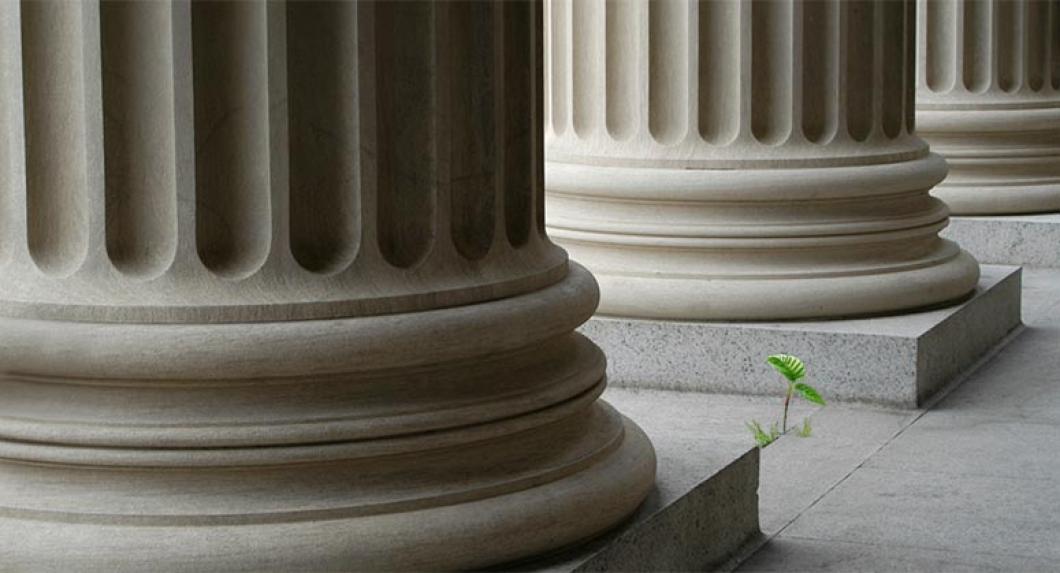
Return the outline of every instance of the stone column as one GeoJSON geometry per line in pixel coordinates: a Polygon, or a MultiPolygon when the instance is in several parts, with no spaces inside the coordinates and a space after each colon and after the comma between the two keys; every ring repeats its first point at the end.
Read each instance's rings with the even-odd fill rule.
{"type": "Polygon", "coordinates": [[[546,157],[550,234],[601,281],[601,314],[645,318],[764,320],[831,317],[900,311],[958,300],[975,288],[978,264],[954,244],[937,237],[948,218],[946,206],[928,193],[945,175],[945,165],[913,131],[915,5],[909,1],[736,1],[552,0],[546,4],[546,157]]]}
{"type": "Polygon", "coordinates": [[[918,128],[934,149],[945,156],[951,168],[948,178],[935,189],[935,194],[947,202],[955,214],[1010,214],[1060,211],[1060,2],[1053,0],[919,0],[917,116],[918,128]]]}
{"type": "Polygon", "coordinates": [[[597,398],[604,387],[604,355],[575,330],[596,308],[594,280],[547,239],[543,228],[540,5],[527,2],[70,2],[55,0],[0,4],[0,564],[26,570],[430,570],[481,567],[586,539],[617,523],[640,503],[654,480],[654,453],[641,431],[597,398]]]}

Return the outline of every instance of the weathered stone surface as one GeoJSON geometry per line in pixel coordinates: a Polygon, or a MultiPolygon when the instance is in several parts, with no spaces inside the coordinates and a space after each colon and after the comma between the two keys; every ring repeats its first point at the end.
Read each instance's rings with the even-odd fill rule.
{"type": "Polygon", "coordinates": [[[904,420],[892,413],[834,404],[813,414],[815,437],[808,440],[784,440],[762,452],[761,486],[762,528],[766,534],[778,533],[770,514],[785,513],[784,529],[737,571],[787,570],[882,571],[1049,571],[1057,563],[1058,499],[1053,493],[1060,488],[1060,467],[1047,446],[1060,437],[1060,386],[1055,382],[1060,359],[1060,271],[1054,269],[1024,269],[1025,331],[930,409],[905,413],[904,420]],[[860,460],[846,456],[853,449],[864,453],[860,460]],[[802,505],[789,510],[797,499],[802,505]]]}
{"type": "Polygon", "coordinates": [[[657,388],[685,391],[775,394],[783,391],[774,371],[763,362],[767,355],[783,352],[799,355],[810,367],[813,379],[832,399],[860,401],[913,408],[975,363],[1020,325],[1020,270],[1012,267],[985,266],[980,285],[972,299],[955,306],[915,313],[862,319],[774,322],[698,322],[594,317],[580,330],[603,347],[610,360],[610,383],[622,386],[657,388]]]}
{"type": "Polygon", "coordinates": [[[1042,494],[1055,486],[1055,480],[1024,483],[1019,487],[1010,479],[948,474],[911,472],[864,468],[854,473],[790,527],[786,533],[791,536],[898,547],[927,547],[968,554],[1015,555],[1033,559],[1060,559],[1060,547],[1055,543],[1056,532],[1060,526],[1060,501],[1054,496],[1042,494]]]}
{"type": "Polygon", "coordinates": [[[1060,214],[955,216],[951,218],[950,225],[942,235],[958,243],[983,263],[1014,264],[1042,267],[1060,267],[1060,214]]]}
{"type": "Polygon", "coordinates": [[[926,571],[945,571],[949,573],[980,573],[984,571],[1047,571],[1054,568],[1055,561],[1051,558],[995,554],[960,550],[888,545],[880,545],[875,542],[845,542],[834,540],[809,539],[802,537],[781,535],[769,541],[768,549],[760,552],[736,570],[742,573],[807,571],[847,573],[892,573],[899,572],[918,573],[926,571]]]}

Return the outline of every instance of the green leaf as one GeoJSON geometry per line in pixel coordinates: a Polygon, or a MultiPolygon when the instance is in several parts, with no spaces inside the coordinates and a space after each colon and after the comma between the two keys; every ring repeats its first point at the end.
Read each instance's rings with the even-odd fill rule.
{"type": "Polygon", "coordinates": [[[767,359],[767,363],[774,367],[777,371],[791,382],[795,382],[804,377],[806,373],[805,366],[801,360],[795,356],[784,354],[771,355],[767,359]]]}
{"type": "Polygon", "coordinates": [[[798,383],[794,385],[796,390],[806,400],[822,406],[826,405],[825,401],[815,389],[807,384],[803,383],[798,383]]]}
{"type": "Polygon", "coordinates": [[[802,427],[798,431],[798,436],[805,438],[811,437],[812,433],[812,427],[809,418],[805,419],[802,427]]]}

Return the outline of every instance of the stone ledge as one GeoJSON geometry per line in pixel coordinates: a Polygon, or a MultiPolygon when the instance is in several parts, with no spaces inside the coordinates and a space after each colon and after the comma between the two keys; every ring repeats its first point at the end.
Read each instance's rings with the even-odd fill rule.
{"type": "Polygon", "coordinates": [[[760,542],[758,511],[759,452],[743,425],[743,420],[759,417],[776,404],[744,404],[736,399],[730,408],[724,403],[707,405],[691,402],[672,392],[641,392],[612,388],[604,395],[604,399],[633,412],[632,417],[651,439],[658,458],[657,480],[653,491],[635,514],[618,528],[585,544],[532,561],[506,565],[490,570],[535,572],[602,571],[704,571],[724,566],[744,549],[760,542]]]}
{"type": "Polygon", "coordinates": [[[1031,266],[1060,267],[1060,214],[1041,214],[1037,215],[989,216],[951,216],[949,227],[941,235],[958,243],[983,263],[1019,264],[1031,266]]]}
{"type": "Polygon", "coordinates": [[[764,362],[765,355],[782,352],[794,354],[806,360],[810,380],[827,398],[909,408],[918,407],[935,392],[956,379],[1020,325],[1021,271],[1018,267],[984,266],[978,288],[973,297],[959,305],[903,315],[828,321],[797,321],[777,323],[655,321],[596,317],[581,327],[581,331],[604,349],[608,357],[610,384],[617,386],[684,391],[747,394],[778,394],[784,389],[777,376],[764,362]]]}

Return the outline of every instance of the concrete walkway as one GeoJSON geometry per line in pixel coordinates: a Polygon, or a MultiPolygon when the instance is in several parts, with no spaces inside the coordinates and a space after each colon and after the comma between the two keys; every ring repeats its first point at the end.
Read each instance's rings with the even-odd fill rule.
{"type": "MultiPolygon", "coordinates": [[[[902,412],[867,408],[830,406],[814,416],[815,436],[804,440],[790,435],[762,451],[760,498],[762,529],[769,540],[737,570],[748,571],[1060,571],[1060,270],[1025,269],[1023,313],[1026,326],[1011,342],[925,411],[902,412]]],[[[828,381],[815,381],[824,393],[828,381]]]]}

